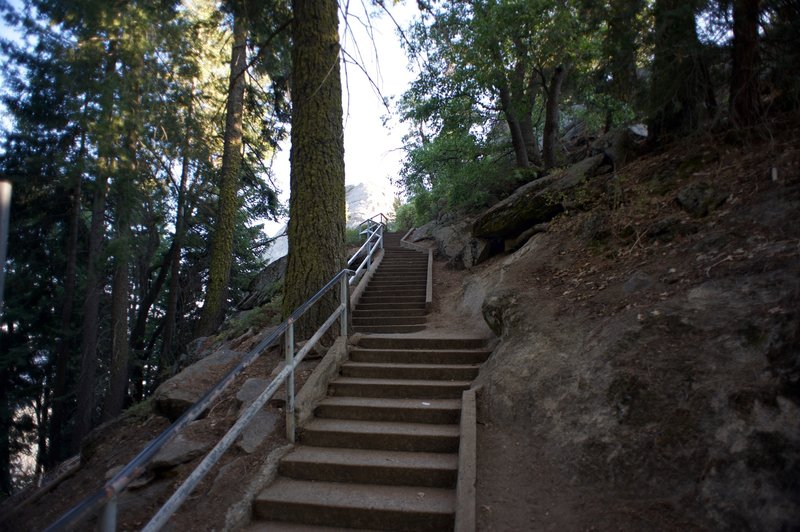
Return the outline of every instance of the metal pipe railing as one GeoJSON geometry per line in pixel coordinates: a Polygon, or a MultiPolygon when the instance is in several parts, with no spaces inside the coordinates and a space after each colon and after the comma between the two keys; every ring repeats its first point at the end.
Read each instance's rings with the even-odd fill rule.
{"type": "MultiPolygon", "coordinates": [[[[356,272],[344,268],[322,288],[293,312],[291,316],[246,354],[242,361],[169,427],[149,443],[143,450],[100,489],[71,509],[48,527],[48,531],[70,530],[103,506],[101,521],[102,531],[115,531],[117,508],[117,497],[130,483],[144,472],[147,465],[157,452],[183,428],[200,415],[264,350],[272,345],[285,333],[292,339],[287,344],[287,362],[284,368],[242,415],[234,425],[147,525],[147,530],[158,530],[177,509],[196,485],[208,472],[260,409],[284,381],[288,379],[287,392],[294,389],[294,369],[308,352],[337,319],[341,318],[340,333],[347,336],[347,299],[349,292],[347,278],[356,272]],[[294,324],[309,308],[326,294],[336,283],[340,284],[340,304],[306,344],[294,355],[294,324]],[[253,407],[258,401],[261,406],[253,407]]],[[[294,394],[287,398],[287,437],[294,442],[294,394]]]]}
{"type": "Polygon", "coordinates": [[[353,255],[349,260],[347,264],[347,268],[352,268],[353,264],[366,248],[367,254],[355,271],[355,275],[350,280],[350,284],[356,283],[361,272],[370,268],[372,264],[372,258],[377,249],[383,249],[383,235],[388,219],[383,213],[380,213],[361,223],[358,227],[364,227],[359,234],[366,234],[367,238],[360,248],[353,255]],[[373,219],[378,218],[378,221],[373,219]]]}

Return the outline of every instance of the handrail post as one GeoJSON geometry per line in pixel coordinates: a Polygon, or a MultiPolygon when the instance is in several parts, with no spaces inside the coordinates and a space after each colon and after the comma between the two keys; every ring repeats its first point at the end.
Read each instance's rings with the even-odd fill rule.
{"type": "Polygon", "coordinates": [[[117,496],[115,493],[103,508],[101,519],[100,528],[102,532],[116,532],[117,506],[117,496]]]}
{"type": "MultiPolygon", "coordinates": [[[[285,383],[286,397],[285,410],[286,408],[286,435],[289,442],[295,443],[295,417],[294,390],[295,386],[294,375],[294,370],[292,369],[289,374],[285,383]]],[[[292,367],[294,352],[294,324],[290,317],[287,329],[284,336],[285,342],[285,363],[288,368],[292,367]]]]}
{"type": "Polygon", "coordinates": [[[341,276],[340,293],[340,299],[343,310],[342,311],[340,322],[340,336],[346,339],[348,336],[348,302],[349,290],[348,275],[346,274],[341,276]]]}

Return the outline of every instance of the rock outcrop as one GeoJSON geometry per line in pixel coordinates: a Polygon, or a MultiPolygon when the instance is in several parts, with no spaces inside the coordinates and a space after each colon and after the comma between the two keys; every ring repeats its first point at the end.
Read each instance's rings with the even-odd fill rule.
{"type": "Polygon", "coordinates": [[[477,217],[472,226],[472,235],[477,238],[494,239],[504,239],[518,235],[535,225],[547,222],[564,210],[565,204],[585,182],[603,160],[604,155],[597,155],[586,159],[562,171],[534,181],[522,186],[509,197],[499,202],[477,217]]]}

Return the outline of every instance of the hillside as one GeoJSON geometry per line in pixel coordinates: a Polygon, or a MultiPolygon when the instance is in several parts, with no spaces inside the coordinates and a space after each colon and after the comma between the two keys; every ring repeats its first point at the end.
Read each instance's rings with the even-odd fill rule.
{"type": "MultiPolygon", "coordinates": [[[[448,296],[454,311],[485,317],[502,339],[479,377],[478,509],[480,530],[792,530],[800,521],[800,319],[797,306],[800,296],[800,130],[791,122],[778,128],[775,138],[748,143],[709,136],[691,139],[639,159],[613,173],[592,177],[564,201],[566,211],[537,232],[516,252],[499,254],[469,269],[448,296]],[[714,201],[705,205],[685,199],[697,189],[714,201]]],[[[465,254],[456,244],[469,237],[470,223],[456,220],[426,230],[459,266],[465,254]]]]}
{"type": "MultiPolygon", "coordinates": [[[[710,136],[690,139],[641,157],[618,169],[602,168],[561,199],[565,211],[515,243],[508,252],[494,248],[485,259],[463,270],[465,243],[470,241],[473,218],[442,220],[417,233],[417,240],[436,246],[433,330],[459,320],[461,327],[495,330],[499,344],[479,375],[478,462],[478,530],[792,530],[800,521],[800,301],[800,132],[795,120],[773,126],[774,137],[747,142],[710,136]],[[714,201],[688,202],[693,190],[714,201]]],[[[95,434],[100,443],[72,477],[54,489],[45,508],[27,507],[16,515],[13,529],[34,530],[49,522],[134,451],[133,447],[167,424],[163,416],[141,408],[95,434]]],[[[222,527],[228,508],[246,493],[255,476],[269,461],[268,452],[283,446],[277,402],[268,408],[277,421],[254,453],[236,447],[181,510],[176,522],[186,531],[222,527]]],[[[129,511],[120,519],[126,528],[137,528],[170,487],[200,459],[194,457],[178,467],[157,471],[142,487],[125,495],[129,511]]],[[[226,396],[197,427],[197,439],[220,433],[240,404],[233,396],[226,396]]],[[[265,376],[279,359],[274,352],[247,376],[265,376]]],[[[251,332],[223,347],[243,351],[257,339],[251,332]]]]}

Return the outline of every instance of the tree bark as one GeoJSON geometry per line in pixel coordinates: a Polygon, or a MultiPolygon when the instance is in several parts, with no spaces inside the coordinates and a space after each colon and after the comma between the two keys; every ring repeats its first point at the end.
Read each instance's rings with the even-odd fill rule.
{"type": "Polygon", "coordinates": [[[651,116],[648,126],[649,143],[656,143],[693,131],[698,127],[703,116],[703,107],[708,97],[708,93],[696,30],[695,14],[697,9],[695,0],[656,0],[654,9],[655,17],[655,40],[651,94],[651,116]]]}
{"type": "Polygon", "coordinates": [[[115,84],[113,80],[117,56],[117,41],[111,39],[107,48],[104,89],[101,98],[104,131],[98,141],[98,156],[102,163],[96,178],[88,246],[86,291],[82,311],[83,322],[81,352],[81,367],[78,386],[77,400],[76,426],[72,443],[72,452],[77,452],[81,442],[92,427],[92,420],[95,407],[95,393],[97,362],[98,321],[101,295],[105,284],[104,265],[101,260],[104,246],[105,214],[108,179],[114,168],[112,153],[113,138],[111,121],[114,111],[114,98],[115,84]]]}
{"type": "Polygon", "coordinates": [[[530,164],[527,148],[526,140],[521,125],[512,108],[510,91],[504,86],[499,89],[501,105],[509,129],[517,167],[522,168],[528,168],[530,164]]]}
{"type": "Polygon", "coordinates": [[[173,340],[177,315],[177,306],[179,289],[180,261],[184,234],[186,206],[185,208],[189,168],[188,141],[184,146],[184,151],[176,211],[175,232],[173,240],[174,251],[171,255],[167,302],[165,316],[159,367],[159,374],[163,374],[174,363],[173,356],[173,340]]]}
{"type": "Polygon", "coordinates": [[[0,372],[0,498],[4,499],[11,494],[12,488],[10,465],[11,454],[10,449],[10,436],[11,414],[8,393],[9,388],[8,383],[9,376],[7,371],[3,369],[0,372]]]}
{"type": "Polygon", "coordinates": [[[236,215],[240,206],[237,196],[240,184],[240,173],[242,161],[242,130],[245,86],[245,71],[247,66],[246,51],[246,41],[248,30],[243,6],[234,1],[233,18],[233,45],[230,66],[230,79],[227,106],[222,165],[220,176],[218,212],[212,241],[207,294],[196,331],[196,336],[207,336],[214,332],[222,323],[227,309],[227,300],[233,256],[233,247],[236,215]]]}
{"type": "MultiPolygon", "coordinates": [[[[343,134],[337,2],[333,0],[292,0],[293,7],[291,171],[290,217],[288,227],[289,251],[282,313],[287,316],[335,275],[344,266],[345,203],[343,134]]],[[[306,314],[303,321],[296,325],[296,337],[301,340],[325,320],[336,304],[336,295],[330,292],[324,301],[313,306],[306,314]]]]}
{"type": "Polygon", "coordinates": [[[78,236],[80,224],[81,202],[83,174],[83,159],[85,155],[86,134],[84,130],[81,134],[80,145],[72,190],[72,202],[69,221],[69,232],[66,245],[67,257],[64,281],[64,294],[61,306],[60,331],[55,351],[55,373],[53,383],[52,412],[49,435],[49,452],[46,459],[46,465],[50,467],[67,456],[63,438],[63,428],[66,421],[67,403],[67,374],[69,370],[70,344],[73,335],[71,325],[75,295],[77,263],[78,236]]]}
{"type": "Polygon", "coordinates": [[[544,168],[549,169],[556,166],[556,149],[558,137],[559,121],[559,110],[561,90],[562,84],[567,72],[566,66],[560,65],[554,69],[547,91],[547,98],[545,112],[545,119],[543,139],[543,150],[544,168]]]}
{"type": "Polygon", "coordinates": [[[132,246],[132,240],[133,203],[137,194],[138,166],[137,154],[138,150],[141,104],[141,89],[139,79],[142,73],[144,64],[142,56],[134,56],[125,80],[125,94],[129,101],[124,118],[125,136],[124,155],[121,159],[120,170],[114,179],[116,240],[114,248],[114,271],[112,281],[111,308],[111,358],[109,384],[103,406],[103,420],[107,421],[119,415],[123,409],[129,382],[130,343],[129,342],[130,258],[132,246]]]}
{"type": "Polygon", "coordinates": [[[760,12],[760,0],[733,0],[733,31],[732,68],[729,101],[730,113],[733,123],[740,127],[747,127],[755,123],[759,116],[758,49],[758,31],[760,12]]]}

